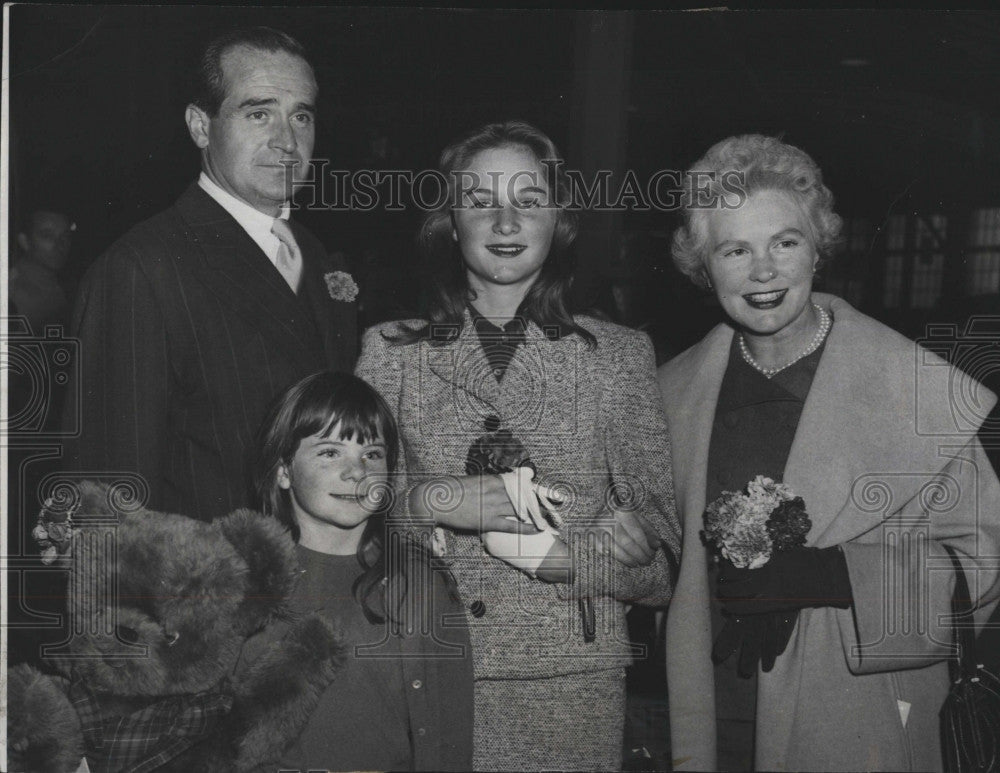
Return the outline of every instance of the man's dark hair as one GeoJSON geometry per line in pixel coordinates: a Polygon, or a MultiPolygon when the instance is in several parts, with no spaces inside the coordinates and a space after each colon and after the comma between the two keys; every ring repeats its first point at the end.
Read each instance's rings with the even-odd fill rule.
{"type": "Polygon", "coordinates": [[[205,111],[209,116],[215,116],[220,108],[225,96],[224,76],[221,63],[223,55],[232,48],[242,46],[262,51],[273,52],[281,51],[300,57],[309,63],[305,48],[297,40],[286,33],[276,29],[264,26],[255,26],[232,29],[212,39],[203,51],[196,74],[194,105],[205,111]]]}
{"type": "Polygon", "coordinates": [[[11,207],[15,214],[13,221],[15,233],[21,233],[30,234],[36,226],[37,216],[42,213],[50,213],[64,216],[73,223],[72,208],[67,205],[59,198],[42,197],[27,201],[22,205],[11,207]]]}

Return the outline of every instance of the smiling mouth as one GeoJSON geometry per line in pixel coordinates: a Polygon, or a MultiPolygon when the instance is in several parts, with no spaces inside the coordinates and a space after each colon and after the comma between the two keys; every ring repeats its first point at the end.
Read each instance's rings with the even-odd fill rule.
{"type": "Polygon", "coordinates": [[[759,293],[749,293],[742,296],[749,305],[753,308],[763,310],[775,308],[781,304],[788,291],[788,288],[782,290],[759,293]]]}
{"type": "Polygon", "coordinates": [[[491,244],[486,246],[486,249],[492,253],[500,257],[515,257],[519,255],[528,248],[526,245],[518,244],[491,244]]]}
{"type": "Polygon", "coordinates": [[[367,492],[363,494],[342,494],[330,493],[329,496],[338,500],[356,503],[363,503],[369,505],[376,504],[382,501],[382,493],[377,490],[371,492],[367,492]]]}

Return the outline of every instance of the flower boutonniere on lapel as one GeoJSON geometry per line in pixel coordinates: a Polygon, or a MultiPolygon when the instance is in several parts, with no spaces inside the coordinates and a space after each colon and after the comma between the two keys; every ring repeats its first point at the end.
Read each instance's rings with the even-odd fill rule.
{"type": "Polygon", "coordinates": [[[332,299],[336,301],[351,302],[355,301],[359,293],[359,288],[351,275],[344,271],[334,271],[324,274],[324,279],[329,293],[332,299]]]}

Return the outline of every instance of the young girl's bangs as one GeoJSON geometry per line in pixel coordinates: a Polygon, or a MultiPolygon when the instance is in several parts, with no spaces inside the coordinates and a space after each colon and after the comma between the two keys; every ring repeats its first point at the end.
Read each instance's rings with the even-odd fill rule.
{"type": "Polygon", "coordinates": [[[339,422],[339,441],[352,439],[361,444],[380,442],[385,443],[389,470],[395,469],[397,436],[394,419],[381,397],[365,382],[355,377],[332,373],[330,378],[316,378],[302,394],[295,417],[293,432],[296,447],[303,438],[315,435],[328,438],[339,422]]]}
{"type": "Polygon", "coordinates": [[[353,440],[363,445],[380,441],[385,442],[381,419],[377,414],[359,410],[357,406],[351,406],[346,410],[339,412],[333,410],[328,416],[327,425],[316,433],[325,438],[330,436],[334,429],[339,423],[340,429],[337,440],[353,440]]]}

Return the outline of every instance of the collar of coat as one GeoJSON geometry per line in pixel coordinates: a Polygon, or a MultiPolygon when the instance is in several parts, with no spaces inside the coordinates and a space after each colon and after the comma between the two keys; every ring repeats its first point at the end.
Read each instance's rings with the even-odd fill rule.
{"type": "MultiPolygon", "coordinates": [[[[997,399],[990,391],[937,355],[851,307],[845,300],[816,292],[812,298],[832,313],[834,323],[799,422],[783,478],[805,500],[813,524],[808,544],[822,547],[842,543],[875,527],[920,492],[933,496],[934,476],[970,442],[997,399]]],[[[684,503],[690,519],[703,512],[708,447],[716,406],[734,329],[721,323],[696,345],[659,369],[659,378],[670,426],[678,499],[684,503]]]]}
{"type": "Polygon", "coordinates": [[[461,426],[480,430],[485,415],[496,415],[504,426],[523,433],[537,429],[544,414],[554,410],[553,406],[572,407],[575,403],[578,377],[585,365],[579,354],[587,345],[578,335],[558,336],[530,321],[526,324],[522,344],[516,347],[503,379],[497,382],[467,307],[462,326],[454,339],[445,344],[434,345],[428,340],[420,341],[418,346],[421,387],[426,373],[429,378],[423,399],[434,401],[439,396],[441,387],[447,387],[455,397],[455,414],[452,418],[461,426]]]}

